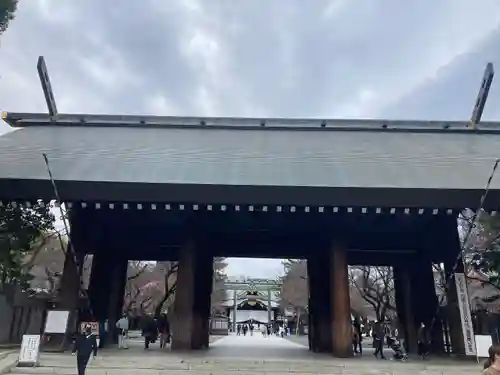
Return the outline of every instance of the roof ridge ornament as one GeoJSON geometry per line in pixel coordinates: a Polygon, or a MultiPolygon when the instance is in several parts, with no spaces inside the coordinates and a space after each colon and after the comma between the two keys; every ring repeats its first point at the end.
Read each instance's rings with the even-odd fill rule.
{"type": "Polygon", "coordinates": [[[490,62],[486,65],[483,77],[479,91],[468,126],[469,128],[476,129],[481,120],[482,115],[486,104],[493,79],[494,75],[494,70],[493,63],[490,62]]]}
{"type": "Polygon", "coordinates": [[[37,69],[40,80],[45,98],[50,118],[53,120],[57,117],[58,113],[55,99],[53,91],[51,85],[47,67],[45,61],[44,56],[39,56],[37,64],[37,69]]]}

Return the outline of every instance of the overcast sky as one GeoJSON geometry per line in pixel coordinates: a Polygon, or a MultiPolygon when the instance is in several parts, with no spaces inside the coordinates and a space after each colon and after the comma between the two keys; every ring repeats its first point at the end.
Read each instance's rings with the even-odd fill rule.
{"type": "MultiPolygon", "coordinates": [[[[46,57],[57,102],[60,112],[182,115],[312,117],[367,117],[466,120],[470,116],[485,65],[490,60],[500,70],[500,0],[420,0],[411,2],[398,0],[152,0],[26,0],[20,2],[17,17],[0,41],[0,110],[25,112],[46,110],[36,71],[36,59],[40,54],[46,57]]],[[[230,262],[229,273],[274,277],[281,269],[280,261],[230,262]]],[[[494,82],[484,119],[500,120],[500,82],[494,82]]],[[[4,124],[0,124],[0,134],[9,130],[4,124]]]]}

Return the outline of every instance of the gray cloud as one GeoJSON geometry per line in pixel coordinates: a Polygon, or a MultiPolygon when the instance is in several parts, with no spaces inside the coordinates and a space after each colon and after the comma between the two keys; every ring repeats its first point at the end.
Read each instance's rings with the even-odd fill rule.
{"type": "Polygon", "coordinates": [[[255,278],[267,278],[276,280],[279,277],[283,275],[284,267],[283,269],[282,260],[272,259],[263,259],[241,258],[228,258],[227,261],[228,265],[225,271],[230,276],[247,276],[255,278]]]}
{"type": "Polygon", "coordinates": [[[395,103],[380,111],[388,118],[425,119],[430,117],[434,119],[459,120],[469,119],[478,94],[485,67],[488,62],[493,62],[497,75],[493,82],[483,116],[484,120],[500,121],[500,108],[497,104],[500,100],[500,51],[498,47],[500,43],[500,25],[490,35],[470,50],[456,57],[452,62],[436,72],[434,76],[429,78],[416,88],[402,97],[395,103]]]}
{"type": "MultiPolygon", "coordinates": [[[[38,55],[46,56],[60,112],[243,116],[324,117],[385,117],[462,119],[469,117],[485,61],[494,61],[500,69],[499,41],[500,3],[496,0],[454,0],[405,2],[398,0],[363,1],[359,0],[259,0],[236,2],[232,0],[121,0],[119,4],[116,0],[40,0],[20,2],[16,20],[2,37],[0,48],[0,109],[19,112],[46,111],[35,67],[38,55]]],[[[499,118],[499,110],[490,105],[485,114],[486,118],[499,118]]],[[[500,90],[495,82],[490,103],[498,99],[500,90]]],[[[0,133],[9,130],[2,123],[0,133]]]]}

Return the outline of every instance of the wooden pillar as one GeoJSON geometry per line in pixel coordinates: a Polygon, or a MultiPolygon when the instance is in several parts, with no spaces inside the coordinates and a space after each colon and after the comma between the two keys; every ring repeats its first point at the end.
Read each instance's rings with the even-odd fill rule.
{"type": "Polygon", "coordinates": [[[58,307],[72,310],[76,310],[78,308],[78,304],[80,287],[80,275],[78,269],[78,257],[74,252],[75,247],[71,244],[69,244],[66,251],[58,298],[59,302],[58,307]]]}
{"type": "Polygon", "coordinates": [[[332,327],[331,333],[332,335],[332,352],[334,356],[344,358],[353,356],[352,337],[352,330],[350,308],[349,286],[348,277],[347,248],[338,244],[334,244],[331,248],[331,275],[330,279],[331,297],[332,327]]]}
{"type": "Polygon", "coordinates": [[[319,332],[320,332],[319,325],[319,315],[321,312],[318,306],[318,301],[320,297],[319,293],[321,289],[318,285],[317,261],[315,257],[312,256],[307,259],[307,272],[309,291],[309,324],[308,331],[309,349],[315,353],[319,352],[320,343],[319,332]]]}
{"type": "Polygon", "coordinates": [[[107,316],[108,322],[108,328],[107,343],[118,343],[118,332],[116,327],[116,323],[119,319],[123,311],[124,290],[127,277],[128,260],[126,259],[115,258],[108,272],[108,277],[111,277],[110,292],[108,298],[107,316]]]}
{"type": "Polygon", "coordinates": [[[450,257],[445,263],[445,271],[446,277],[449,281],[446,287],[447,289],[447,301],[446,312],[449,330],[449,334],[451,343],[451,352],[456,355],[465,355],[465,345],[458,299],[457,288],[455,282],[454,273],[464,273],[464,266],[462,260],[460,259],[454,271],[453,268],[455,261],[450,257]]]}
{"type": "Polygon", "coordinates": [[[445,271],[445,276],[448,281],[446,287],[445,285],[447,301],[445,309],[449,330],[449,336],[451,343],[451,353],[461,356],[465,354],[465,345],[457,289],[454,275],[457,273],[465,273],[464,264],[461,255],[461,244],[459,236],[459,232],[455,220],[448,225],[447,229],[441,231],[442,235],[445,239],[441,252],[443,253],[443,260],[445,271]]]}
{"type": "Polygon", "coordinates": [[[174,315],[172,331],[172,350],[188,350],[192,349],[193,331],[196,327],[194,314],[195,280],[194,276],[195,272],[195,262],[196,254],[194,241],[190,240],[180,249],[177,277],[177,284],[174,303],[174,315]]]}
{"type": "Polygon", "coordinates": [[[194,328],[193,333],[193,340],[192,349],[207,349],[209,346],[210,329],[209,324],[211,313],[211,298],[213,283],[213,258],[209,252],[202,250],[196,255],[195,270],[195,287],[194,314],[194,318],[198,328],[194,328]]]}
{"type": "Polygon", "coordinates": [[[397,313],[399,324],[399,330],[403,333],[404,339],[404,344],[407,351],[413,353],[417,353],[417,334],[412,305],[410,276],[407,264],[393,267],[397,313]]]}
{"type": "Polygon", "coordinates": [[[177,287],[174,305],[174,321],[175,325],[172,329],[172,350],[185,350],[200,349],[208,347],[209,335],[209,324],[211,295],[213,278],[213,257],[208,253],[204,252],[196,247],[194,241],[189,241],[181,248],[180,252],[177,279],[177,287]]]}
{"type": "Polygon", "coordinates": [[[327,254],[319,251],[311,255],[307,261],[307,270],[308,274],[310,302],[309,307],[309,314],[310,324],[308,333],[310,336],[310,349],[315,352],[331,352],[332,348],[331,339],[331,317],[329,278],[329,263],[327,254]]]}
{"type": "Polygon", "coordinates": [[[77,261],[73,252],[74,247],[70,244],[66,250],[65,259],[63,267],[63,272],[61,278],[57,301],[57,308],[69,311],[69,315],[65,334],[55,340],[61,343],[62,347],[66,349],[71,345],[71,338],[77,327],[80,290],[80,276],[77,267],[77,261]]]}
{"type": "Polygon", "coordinates": [[[414,323],[417,331],[421,323],[425,324],[431,343],[430,351],[434,353],[440,353],[444,352],[444,345],[441,321],[436,320],[438,315],[438,302],[436,292],[432,266],[432,262],[426,257],[425,253],[418,253],[412,262],[411,271],[411,289],[412,307],[414,315],[414,323]]]}
{"type": "Polygon", "coordinates": [[[93,255],[92,266],[88,293],[91,311],[93,318],[98,321],[102,321],[106,319],[108,315],[108,302],[111,290],[111,278],[109,273],[112,266],[112,260],[105,249],[99,249],[97,253],[93,255]]]}
{"type": "Polygon", "coordinates": [[[332,329],[332,322],[331,318],[332,314],[331,298],[332,290],[330,286],[330,255],[327,251],[323,251],[318,254],[316,267],[318,295],[317,307],[319,311],[318,317],[319,321],[317,326],[319,339],[319,351],[322,353],[332,353],[332,337],[331,333],[332,329]]]}
{"type": "MultiPolygon", "coordinates": [[[[80,306],[81,276],[80,267],[83,262],[88,247],[84,241],[79,224],[79,217],[75,209],[68,212],[68,217],[71,235],[70,240],[65,248],[65,258],[63,267],[63,271],[60,282],[57,299],[57,308],[69,311],[68,323],[61,342],[63,348],[68,348],[71,343],[71,338],[77,328],[78,318],[78,311],[80,306]]],[[[58,341],[59,337],[52,342],[58,341]]]]}

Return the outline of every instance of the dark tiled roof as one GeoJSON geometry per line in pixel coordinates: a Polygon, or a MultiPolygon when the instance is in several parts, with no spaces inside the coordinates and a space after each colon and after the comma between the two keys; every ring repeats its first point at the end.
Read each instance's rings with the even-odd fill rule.
{"type": "MultiPolygon", "coordinates": [[[[431,188],[442,189],[483,189],[494,162],[500,155],[500,134],[491,134],[428,132],[341,131],[281,130],[244,130],[235,128],[161,127],[55,126],[29,126],[0,137],[0,179],[47,179],[47,174],[41,153],[47,153],[56,180],[199,184],[282,186],[431,188]]],[[[500,190],[500,176],[492,182],[492,188],[500,190]]]]}

